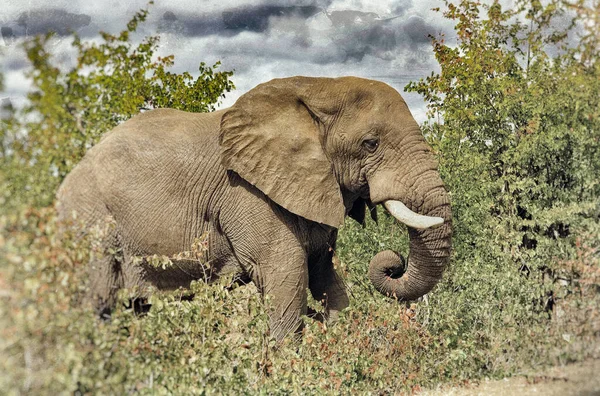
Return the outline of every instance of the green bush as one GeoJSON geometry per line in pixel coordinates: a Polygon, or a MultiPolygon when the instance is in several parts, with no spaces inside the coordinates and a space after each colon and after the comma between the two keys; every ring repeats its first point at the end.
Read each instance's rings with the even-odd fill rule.
{"type": "Polygon", "coordinates": [[[0,218],[0,388],[11,393],[143,393],[147,394],[196,393],[406,393],[445,382],[455,383],[514,374],[548,365],[598,357],[600,342],[600,189],[599,182],[600,106],[599,25],[587,23],[598,19],[598,12],[582,2],[572,5],[554,0],[544,7],[538,1],[521,1],[514,9],[504,12],[496,2],[488,6],[469,0],[446,4],[444,15],[456,22],[457,46],[449,46],[440,38],[431,38],[441,71],[406,87],[425,96],[432,117],[422,127],[440,161],[440,171],[452,195],[454,233],[452,262],[439,286],[423,300],[406,306],[377,294],[366,278],[367,262],[382,248],[408,252],[405,229],[379,208],[379,223],[368,220],[365,229],[349,220],[340,231],[336,265],[345,278],[352,304],[331,328],[307,318],[303,338],[276,345],[268,332],[267,305],[253,287],[231,288],[226,278],[218,285],[195,283],[190,290],[153,294],[148,314],[134,315],[126,290],[110,322],[100,322],[80,298],[86,289],[86,264],[91,256],[100,253],[93,235],[87,240],[57,239],[55,213],[49,204],[61,179],[103,132],[147,106],[171,106],[197,111],[210,111],[223,92],[232,88],[228,73],[219,74],[206,67],[197,80],[164,71],[174,60],[151,61],[155,38],[133,47],[128,35],[147,14],[139,12],[121,36],[104,35],[105,43],[98,45],[74,41],[80,55],[78,67],[65,73],[52,65],[45,38],[36,38],[26,46],[35,77],[30,107],[2,125],[2,166],[0,181],[5,188],[0,218]],[[555,18],[573,15],[582,37],[577,47],[565,47],[566,33],[554,28],[555,18]],[[126,85],[138,94],[124,98],[118,88],[126,85]],[[85,66],[91,74],[78,73],[85,66]]]}
{"type": "MultiPolygon", "coordinates": [[[[451,48],[440,38],[433,38],[433,48],[441,67],[440,73],[410,84],[406,89],[423,94],[429,102],[431,120],[424,125],[424,132],[439,155],[442,175],[452,195],[455,226],[453,266],[444,284],[432,297],[434,309],[449,309],[458,315],[455,321],[440,320],[433,329],[440,333],[450,324],[457,329],[447,342],[463,354],[462,370],[471,364],[471,371],[510,373],[518,369],[520,363],[551,361],[559,356],[569,359],[580,358],[591,351],[583,340],[565,347],[560,354],[549,347],[554,342],[560,343],[561,334],[551,334],[556,320],[554,305],[568,304],[572,293],[581,293],[580,273],[564,262],[578,256],[577,241],[584,235],[591,248],[597,247],[600,212],[600,112],[600,67],[598,63],[598,26],[590,27],[576,48],[570,48],[563,44],[574,31],[555,29],[555,19],[572,16],[574,27],[599,16],[597,10],[586,8],[583,2],[573,5],[553,0],[545,7],[536,1],[519,1],[513,10],[502,10],[498,1],[486,6],[472,1],[462,1],[457,5],[446,2],[445,17],[456,21],[457,46],[451,48]],[[517,22],[522,15],[528,20],[527,24],[517,22]]],[[[581,302],[589,308],[597,304],[598,297],[591,292],[581,302]]],[[[597,272],[597,256],[586,264],[597,272]]]]}
{"type": "Polygon", "coordinates": [[[173,56],[159,57],[155,55],[159,40],[157,36],[145,37],[137,46],[132,43],[130,37],[147,17],[148,10],[140,10],[127,25],[127,29],[117,35],[101,32],[102,43],[84,42],[75,34],[72,44],[77,54],[77,63],[72,69],[64,70],[57,66],[48,48],[54,34],[38,36],[26,42],[24,48],[32,67],[26,75],[32,79],[32,89],[27,96],[28,105],[9,120],[2,122],[0,132],[0,204],[4,210],[13,210],[23,206],[44,207],[53,202],[56,189],[62,180],[104,133],[145,109],[167,107],[196,112],[213,111],[219,100],[235,86],[230,80],[233,72],[218,72],[219,63],[209,67],[200,62],[197,79],[187,72],[179,74],[168,71],[175,61],[173,56]]]}

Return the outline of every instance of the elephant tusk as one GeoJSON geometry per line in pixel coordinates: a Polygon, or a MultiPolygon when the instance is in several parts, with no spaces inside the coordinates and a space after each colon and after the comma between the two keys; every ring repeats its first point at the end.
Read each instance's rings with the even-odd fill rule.
{"type": "Polygon", "coordinates": [[[444,219],[440,217],[433,217],[421,215],[412,211],[401,202],[393,200],[388,200],[382,203],[391,215],[401,222],[412,228],[419,229],[425,229],[438,226],[444,223],[444,219]]]}

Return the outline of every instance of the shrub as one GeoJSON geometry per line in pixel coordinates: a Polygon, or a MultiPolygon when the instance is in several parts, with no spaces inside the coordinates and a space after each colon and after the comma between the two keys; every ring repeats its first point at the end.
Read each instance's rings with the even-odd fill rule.
{"type": "Polygon", "coordinates": [[[101,31],[102,42],[98,43],[83,41],[74,34],[72,45],[77,57],[76,65],[66,71],[57,66],[48,47],[54,35],[37,36],[26,42],[24,48],[32,67],[27,74],[32,80],[32,89],[27,96],[28,105],[10,119],[1,123],[0,146],[0,204],[6,212],[23,206],[44,207],[53,202],[56,189],[62,180],[104,133],[143,110],[165,107],[198,112],[212,111],[221,98],[235,86],[230,80],[233,72],[218,72],[219,62],[210,67],[200,62],[197,79],[187,72],[179,74],[168,71],[175,61],[173,56],[157,57],[155,53],[158,47],[159,37],[154,36],[146,37],[136,46],[130,37],[146,18],[149,11],[141,9],[127,25],[127,29],[115,36],[101,31]]]}
{"type": "Polygon", "coordinates": [[[66,74],[51,65],[45,37],[28,43],[35,89],[25,115],[44,115],[25,122],[17,115],[3,125],[2,184],[9,187],[0,216],[0,355],[0,388],[13,393],[308,393],[405,393],[444,382],[461,383],[487,377],[499,377],[554,364],[599,356],[600,259],[599,148],[600,71],[598,64],[598,25],[587,23],[599,16],[585,4],[522,2],[507,12],[496,2],[488,6],[465,0],[446,4],[444,16],[456,21],[457,46],[448,46],[442,38],[431,38],[441,71],[406,88],[424,94],[432,118],[422,126],[440,160],[440,170],[453,198],[454,235],[452,263],[441,283],[428,297],[411,305],[399,304],[376,293],[366,279],[367,263],[382,248],[408,252],[405,229],[380,209],[378,223],[369,220],[364,228],[349,220],[341,229],[336,252],[352,303],[333,327],[307,319],[302,338],[277,345],[268,333],[268,298],[264,302],[253,287],[231,288],[227,279],[213,286],[198,281],[187,291],[154,293],[148,314],[135,316],[126,290],[122,295],[110,322],[100,322],[80,298],[86,289],[86,265],[91,255],[100,253],[93,234],[86,240],[74,240],[65,235],[58,241],[54,211],[48,205],[60,180],[103,132],[144,107],[168,105],[199,111],[210,110],[223,91],[230,89],[229,73],[219,74],[205,68],[199,80],[164,72],[171,60],[150,61],[156,41],[148,39],[135,49],[129,43],[129,34],[146,15],[141,11],[120,36],[107,36],[100,47],[74,40],[80,56],[78,66],[66,74]],[[554,30],[553,21],[573,10],[577,29],[554,30]],[[577,47],[566,47],[563,40],[578,29],[584,35],[577,47]],[[135,95],[123,101],[117,88],[126,83],[135,95]],[[92,69],[91,74],[79,74],[83,65],[92,69]],[[91,98],[98,98],[87,108],[82,104],[91,98]],[[132,74],[108,71],[122,71],[125,64],[132,74]],[[25,127],[31,134],[18,134],[25,127]]]}

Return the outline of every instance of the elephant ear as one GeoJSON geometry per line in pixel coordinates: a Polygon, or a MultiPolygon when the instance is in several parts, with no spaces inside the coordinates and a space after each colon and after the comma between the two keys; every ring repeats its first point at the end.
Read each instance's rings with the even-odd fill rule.
{"type": "Polygon", "coordinates": [[[272,81],[258,86],[244,95],[229,109],[224,113],[221,122],[220,139],[222,163],[226,169],[234,171],[263,192],[272,200],[289,211],[307,219],[338,228],[343,222],[345,210],[339,185],[332,170],[332,166],[323,149],[318,105],[309,103],[311,94],[306,92],[307,79],[293,78],[272,81]]]}

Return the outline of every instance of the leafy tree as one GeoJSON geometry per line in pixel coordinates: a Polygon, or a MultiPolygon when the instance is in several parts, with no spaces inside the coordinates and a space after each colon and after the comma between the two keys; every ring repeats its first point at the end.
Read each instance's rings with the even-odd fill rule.
{"type": "Polygon", "coordinates": [[[127,29],[117,35],[101,32],[102,43],[84,42],[75,34],[72,44],[77,54],[77,64],[69,70],[63,70],[56,65],[48,48],[53,35],[37,36],[25,43],[26,54],[33,67],[26,74],[32,81],[32,90],[28,95],[28,104],[20,113],[2,125],[2,164],[0,205],[7,209],[25,204],[41,207],[52,202],[56,188],[60,182],[91,146],[95,144],[105,132],[144,109],[167,107],[196,112],[213,111],[219,100],[234,87],[230,79],[232,72],[218,70],[219,62],[210,67],[201,62],[197,79],[187,72],[179,74],[168,71],[175,61],[173,56],[155,57],[160,37],[153,36],[144,38],[138,45],[132,43],[131,35],[146,18],[149,11],[141,10],[127,23],[127,29]]]}
{"type": "Polygon", "coordinates": [[[490,228],[491,221],[506,229],[504,245],[530,247],[542,236],[566,236],[571,223],[598,210],[597,204],[600,193],[600,184],[596,175],[600,172],[600,68],[597,64],[599,28],[597,24],[582,23],[582,15],[591,15],[592,11],[584,2],[570,4],[554,0],[544,7],[539,1],[519,1],[514,9],[503,10],[497,0],[490,5],[483,5],[476,1],[465,0],[456,5],[446,1],[445,17],[456,20],[457,46],[446,45],[444,38],[432,38],[434,51],[442,72],[407,86],[407,90],[422,93],[429,104],[429,113],[432,119],[424,126],[429,138],[440,154],[443,169],[455,198],[456,215],[460,219],[475,215],[474,208],[482,209],[472,223],[458,221],[458,227],[464,226],[463,233],[472,235],[478,224],[490,228]],[[578,9],[579,15],[571,14],[572,24],[565,29],[555,28],[555,19],[568,16],[569,8],[578,9]],[[565,43],[569,35],[576,34],[575,25],[585,30],[578,47],[568,48],[565,43]],[[525,16],[529,23],[520,22],[518,16],[525,16]],[[486,12],[487,18],[481,17],[481,9],[486,12]]]}
{"type": "MultiPolygon", "coordinates": [[[[584,274],[563,263],[577,257],[581,236],[597,230],[600,208],[600,69],[598,62],[600,26],[591,22],[598,19],[598,8],[588,2],[569,3],[561,0],[551,0],[545,6],[536,0],[519,0],[514,8],[503,10],[498,0],[486,5],[474,0],[462,0],[456,3],[446,1],[445,17],[456,22],[457,45],[450,45],[443,37],[432,37],[433,49],[441,71],[405,87],[409,91],[421,93],[428,103],[430,120],[423,125],[425,133],[439,155],[441,171],[452,195],[455,236],[453,265],[442,293],[437,295],[439,304],[450,303],[461,319],[458,327],[451,331],[442,321],[432,328],[455,335],[449,338],[455,347],[464,351],[459,343],[472,342],[487,351],[503,341],[506,354],[517,354],[518,345],[527,346],[526,340],[548,331],[544,317],[550,315],[556,302],[575,292],[581,292],[579,278],[584,274]],[[504,333],[473,339],[460,338],[461,334],[475,335],[499,320],[504,333]],[[573,48],[566,44],[575,37],[580,43],[573,48]],[[527,322],[526,337],[518,327],[527,322]],[[474,307],[469,301],[485,301],[474,307]],[[561,20],[571,21],[565,27],[561,20]]],[[[490,368],[489,358],[485,357],[478,363],[490,368]]]]}

